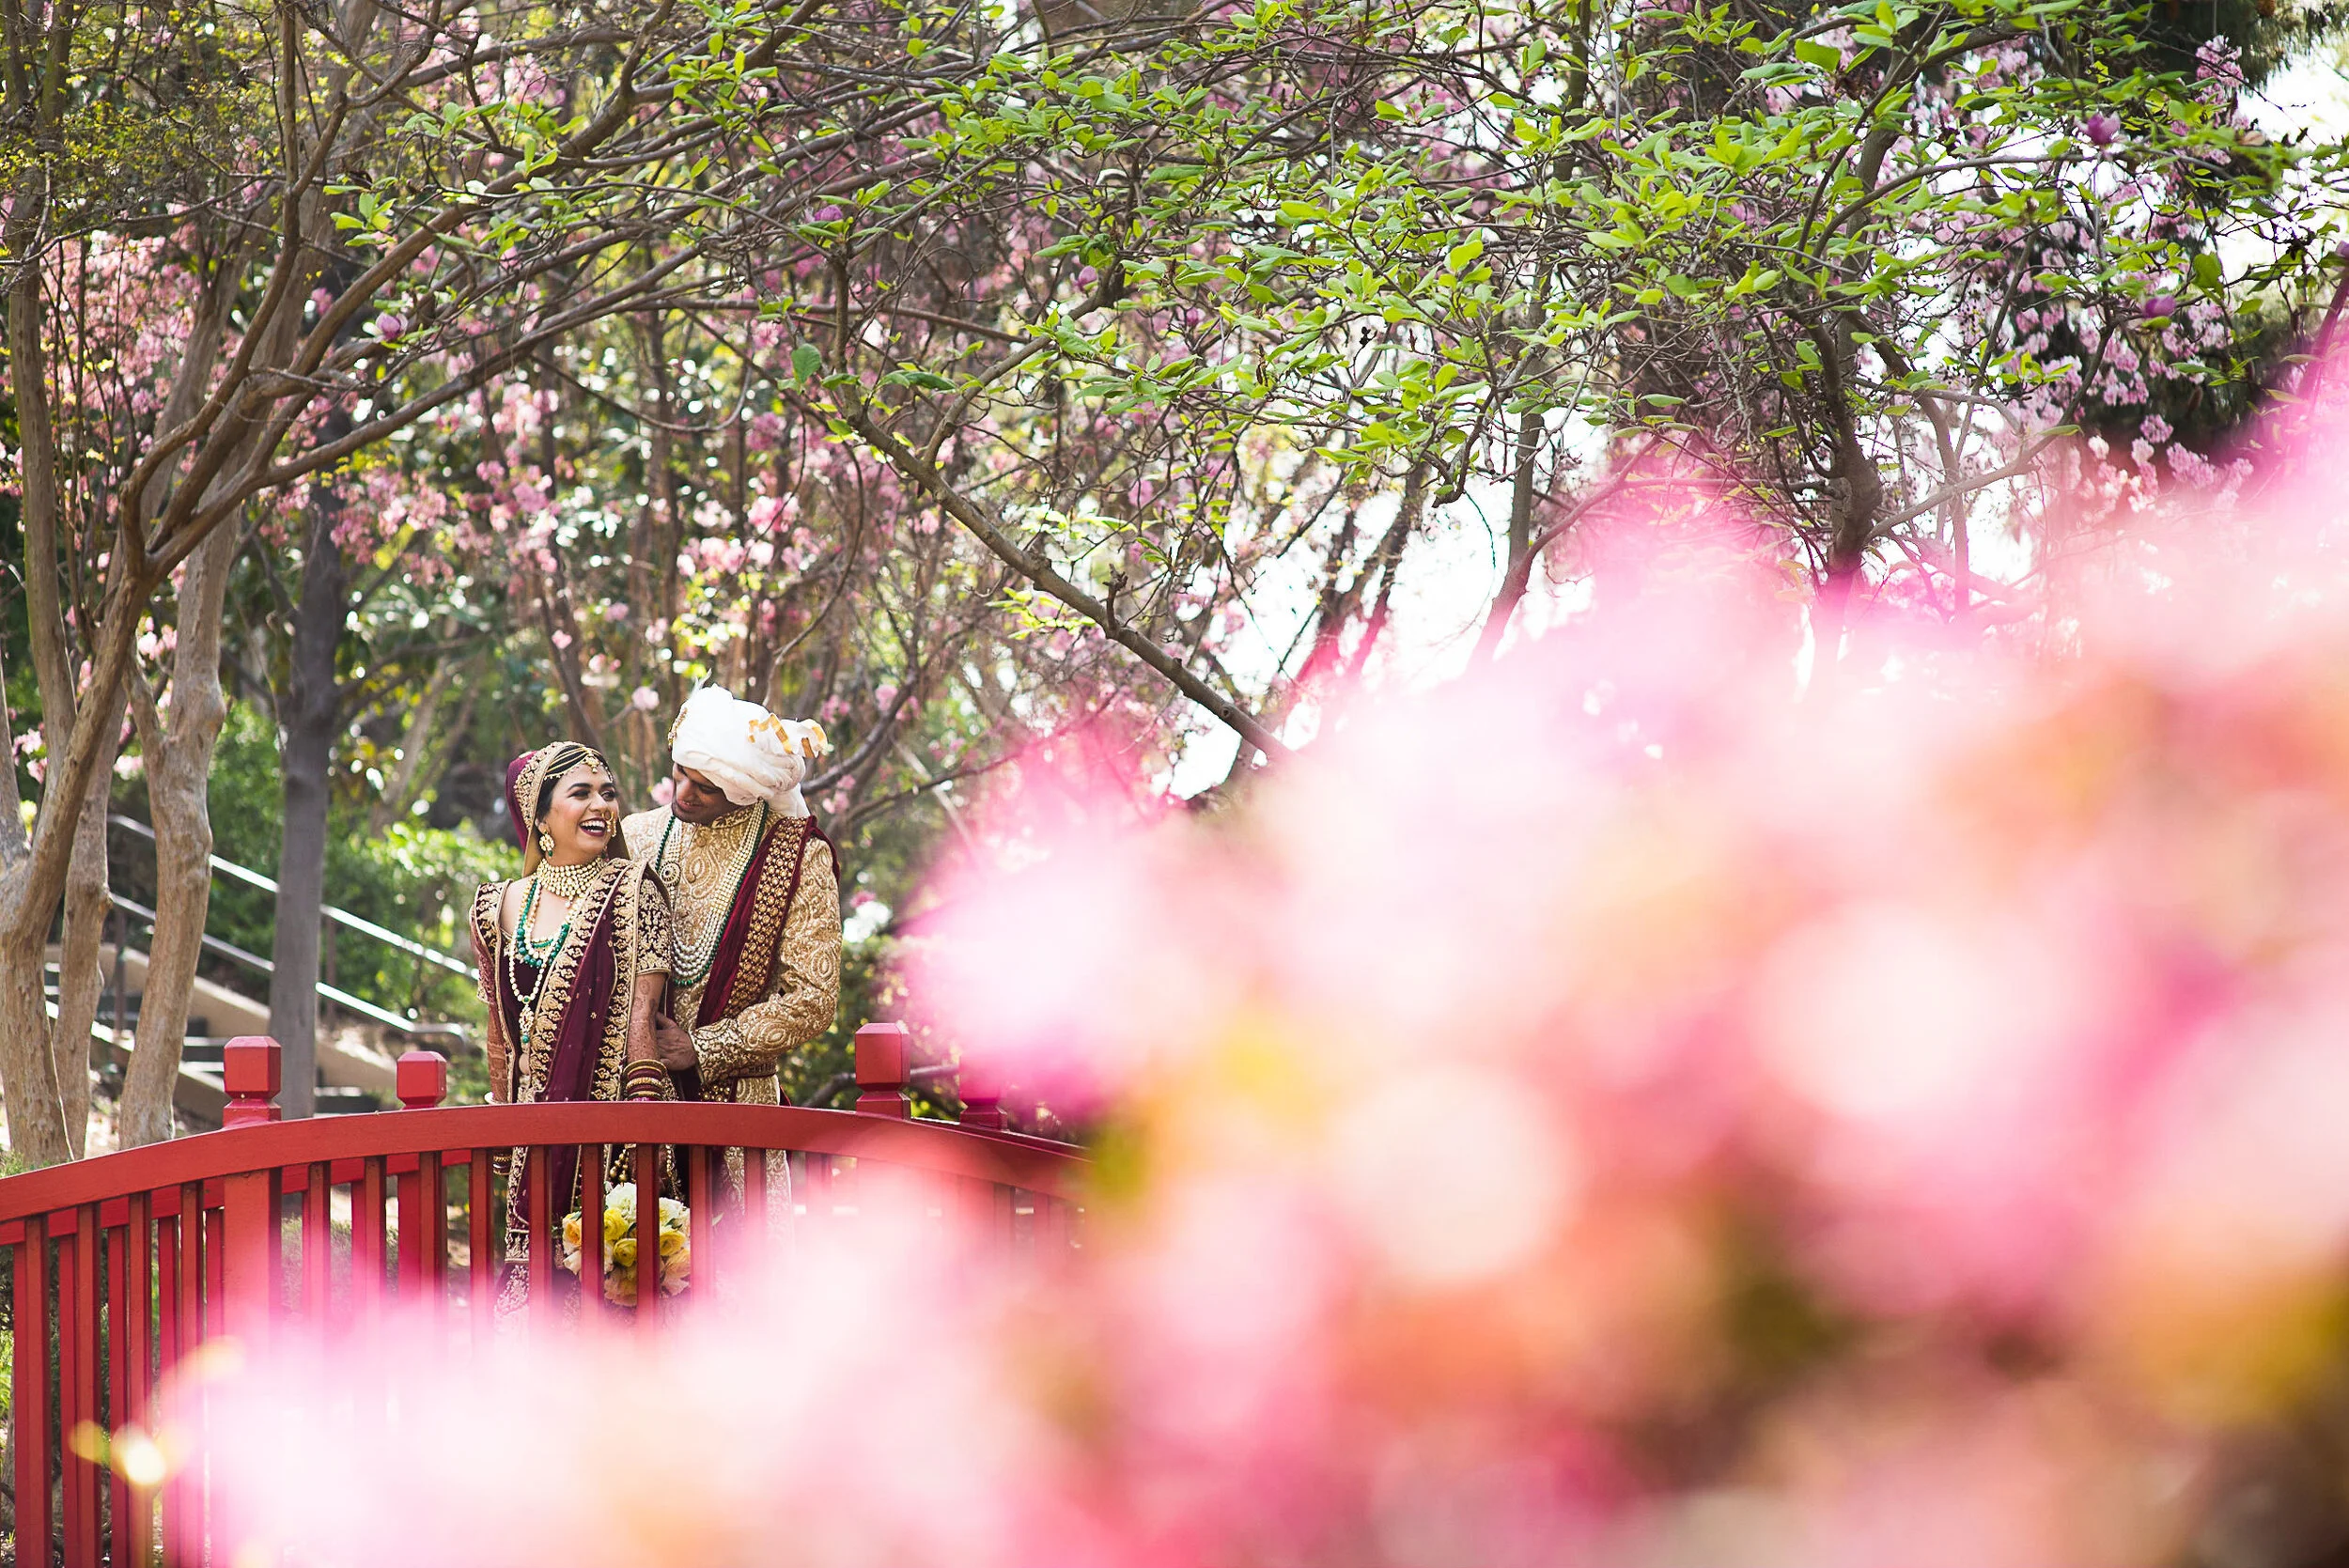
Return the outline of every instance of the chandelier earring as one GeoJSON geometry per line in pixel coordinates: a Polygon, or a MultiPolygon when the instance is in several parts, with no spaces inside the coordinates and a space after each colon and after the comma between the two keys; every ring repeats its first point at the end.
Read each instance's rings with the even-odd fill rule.
{"type": "Polygon", "coordinates": [[[555,846],[551,833],[542,829],[537,835],[537,840],[542,855],[551,855],[553,851],[555,846]]]}

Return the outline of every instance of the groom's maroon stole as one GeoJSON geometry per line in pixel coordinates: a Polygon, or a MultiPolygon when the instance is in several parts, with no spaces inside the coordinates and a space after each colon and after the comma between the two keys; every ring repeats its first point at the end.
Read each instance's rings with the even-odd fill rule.
{"type": "MultiPolygon", "coordinates": [[[[838,875],[837,851],[811,817],[777,819],[766,833],[739,884],[714,953],[694,1026],[704,1027],[735,1016],[765,998],[771,983],[780,941],[799,888],[806,846],[811,838],[823,844],[838,875]]],[[[679,1097],[700,1097],[696,1074],[692,1082],[678,1081],[679,1097]]]]}

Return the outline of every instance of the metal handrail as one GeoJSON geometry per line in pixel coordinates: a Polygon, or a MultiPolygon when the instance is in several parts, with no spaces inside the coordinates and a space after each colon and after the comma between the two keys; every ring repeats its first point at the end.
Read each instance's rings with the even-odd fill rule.
{"type": "MultiPolygon", "coordinates": [[[[321,906],[322,916],[453,972],[472,978],[475,973],[472,964],[429,947],[334,906],[321,906]]],[[[213,854],[209,860],[213,870],[274,895],[279,887],[273,879],[213,854]]],[[[151,826],[120,814],[113,814],[108,820],[153,841],[156,836],[151,826]]]]}
{"type": "MultiPolygon", "coordinates": [[[[317,994],[341,1007],[412,1036],[464,1036],[461,1025],[424,1023],[408,1019],[323,982],[316,984],[317,994]]],[[[266,974],[273,974],[273,962],[207,933],[200,935],[204,948],[266,974]]],[[[109,890],[110,903],[153,928],[159,917],[156,911],[109,890]]]]}

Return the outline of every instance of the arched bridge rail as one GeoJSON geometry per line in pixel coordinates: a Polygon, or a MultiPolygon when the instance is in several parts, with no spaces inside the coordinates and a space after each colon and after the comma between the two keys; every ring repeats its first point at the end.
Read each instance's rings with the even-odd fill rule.
{"type": "MultiPolygon", "coordinates": [[[[581,1313],[608,1314],[650,1329],[754,1261],[786,1226],[803,1245],[847,1231],[884,1203],[1041,1262],[1078,1245],[1084,1160],[1077,1149],[988,1126],[958,1126],[908,1118],[901,1032],[861,1033],[857,1111],[667,1101],[444,1107],[446,1063],[425,1051],[401,1061],[401,1111],[287,1123],[276,1120],[277,1047],[265,1039],[232,1042],[227,1062],[229,1126],[211,1132],[0,1180],[0,1246],[9,1250],[14,1354],[9,1430],[18,1564],[197,1564],[217,1554],[200,1475],[148,1480],[107,1437],[148,1422],[161,1383],[206,1341],[228,1336],[256,1346],[288,1324],[343,1332],[394,1310],[435,1315],[452,1336],[486,1340],[507,1296],[506,1185],[526,1174],[529,1264],[520,1273],[530,1320],[556,1324],[581,1313]],[[625,1307],[581,1284],[556,1263],[569,1196],[553,1194],[555,1172],[576,1155],[578,1208],[599,1214],[612,1178],[666,1187],[689,1206],[690,1283],[676,1298],[645,1288],[625,1307]]],[[[578,1277],[603,1276],[603,1231],[581,1226],[578,1277]]],[[[648,1229],[635,1238],[649,1255],[659,1244],[648,1229]]]]}

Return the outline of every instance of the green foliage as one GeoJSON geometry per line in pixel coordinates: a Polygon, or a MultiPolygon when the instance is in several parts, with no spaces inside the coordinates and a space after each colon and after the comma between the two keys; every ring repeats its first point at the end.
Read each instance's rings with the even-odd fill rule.
{"type": "MultiPolygon", "coordinates": [[[[1073,407],[1127,433],[1088,474],[1090,494],[1053,493],[1038,465],[999,463],[962,481],[1074,577],[1116,536],[1119,492],[1147,478],[1171,496],[1151,518],[1148,591],[1198,592],[1246,499],[1237,451],[1301,451],[1365,488],[1423,470],[1440,502],[1479,484],[1517,484],[1540,446],[1551,496],[1574,489],[1589,451],[1668,458],[1678,474],[1742,489],[1796,556],[1829,582],[1904,554],[1937,583],[1963,556],[1966,499],[2026,473],[2054,441],[2088,427],[2122,445],[2166,422],[2191,439],[2156,461],[2200,480],[2221,425],[2281,385],[2280,353],[2328,293],[2349,163],[2331,143],[2275,144],[2241,118],[2231,53],[2198,58],[2147,11],[2078,0],[1941,0],[1935,4],[1392,8],[1268,3],[1093,48],[1014,41],[938,91],[926,164],[795,238],[843,261],[896,244],[1005,248],[1019,257],[1019,289],[996,295],[986,321],[1004,344],[913,342],[879,322],[820,378],[840,433],[869,432],[876,451],[1033,445],[1073,407]],[[1341,56],[1283,54],[1340,37],[1341,56]]],[[[903,285],[898,269],[858,298],[879,317],[903,285]]]]}

